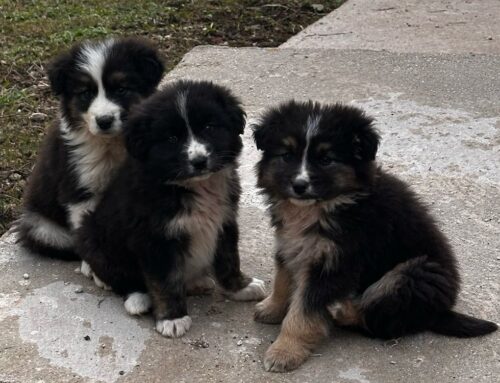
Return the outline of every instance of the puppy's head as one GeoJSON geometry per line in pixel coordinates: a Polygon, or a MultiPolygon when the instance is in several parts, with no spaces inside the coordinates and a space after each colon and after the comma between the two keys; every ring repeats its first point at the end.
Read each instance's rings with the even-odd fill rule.
{"type": "Polygon", "coordinates": [[[295,204],[302,205],[312,204],[318,201],[327,201],[339,196],[364,190],[371,181],[379,139],[378,135],[372,126],[372,119],[368,117],[359,109],[338,104],[322,106],[317,103],[300,103],[292,101],[268,110],[254,128],[254,138],[258,148],[264,152],[257,166],[258,186],[273,199],[288,199],[295,204]]]}
{"type": "Polygon", "coordinates": [[[84,129],[94,135],[101,135],[112,136],[120,133],[125,119],[131,106],[153,93],[162,76],[164,68],[156,50],[145,41],[135,38],[109,39],[97,42],[84,42],[75,46],[68,52],[56,58],[49,66],[48,75],[53,93],[60,97],[63,116],[67,120],[69,129],[84,129]]]}
{"type": "Polygon", "coordinates": [[[208,82],[179,81],[169,85],[138,106],[130,118],[125,129],[126,144],[130,155],[136,159],[147,172],[159,181],[177,183],[187,180],[197,180],[207,178],[212,174],[235,162],[242,149],[241,135],[245,125],[245,114],[238,99],[234,97],[228,89],[208,82]]]}

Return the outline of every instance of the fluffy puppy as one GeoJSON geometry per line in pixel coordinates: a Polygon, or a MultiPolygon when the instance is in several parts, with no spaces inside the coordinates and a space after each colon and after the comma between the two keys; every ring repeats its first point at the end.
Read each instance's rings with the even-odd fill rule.
{"type": "Polygon", "coordinates": [[[157,331],[168,337],[181,337],[190,328],[191,320],[187,313],[186,294],[190,289],[208,286],[212,274],[229,297],[235,300],[256,300],[264,298],[263,281],[245,276],[240,270],[237,217],[240,186],[237,169],[237,159],[241,151],[245,116],[238,100],[225,88],[206,82],[180,81],[167,86],[140,105],[127,122],[125,136],[130,157],[104,195],[95,212],[85,217],[84,222],[78,233],[78,247],[83,260],[88,263],[97,277],[118,293],[126,296],[125,307],[130,314],[141,314],[153,307],[157,331]]]}
{"type": "Polygon", "coordinates": [[[371,120],[359,109],[338,104],[321,106],[317,103],[298,103],[293,101],[267,111],[254,129],[254,137],[258,148],[263,151],[261,160],[257,163],[258,185],[266,196],[273,225],[276,231],[276,273],[272,294],[256,307],[255,320],[266,323],[283,323],[277,339],[265,354],[265,370],[277,372],[295,369],[304,362],[316,344],[327,335],[331,318],[339,325],[354,327],[374,337],[391,338],[426,330],[457,337],[473,337],[493,332],[497,327],[494,323],[477,319],[452,311],[459,288],[459,278],[455,257],[446,239],[425,207],[405,183],[376,167],[375,160],[379,139],[371,120]]]}
{"type": "Polygon", "coordinates": [[[52,91],[60,99],[60,115],[57,123],[48,133],[41,147],[38,158],[25,190],[22,214],[17,223],[18,237],[21,244],[30,251],[51,257],[66,259],[76,259],[72,230],[78,227],[85,212],[92,210],[118,167],[124,161],[126,152],[121,131],[131,106],[153,93],[162,76],[164,67],[155,49],[144,41],[136,39],[110,39],[98,42],[84,42],[58,57],[49,65],[48,74],[52,91]]]}

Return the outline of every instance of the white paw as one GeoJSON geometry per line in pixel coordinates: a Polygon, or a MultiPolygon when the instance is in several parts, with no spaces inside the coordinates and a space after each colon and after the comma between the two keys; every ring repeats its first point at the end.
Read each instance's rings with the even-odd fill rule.
{"type": "Polygon", "coordinates": [[[150,297],[147,293],[134,292],[128,296],[124,303],[124,306],[127,312],[132,315],[140,315],[146,313],[150,310],[152,306],[152,302],[150,297]]]}
{"type": "Polygon", "coordinates": [[[93,274],[93,272],[90,266],[87,262],[83,261],[82,260],[81,266],[79,270],[81,274],[82,274],[88,278],[92,278],[93,274]]]}
{"type": "Polygon", "coordinates": [[[104,290],[105,290],[109,291],[113,289],[108,285],[106,284],[101,280],[94,274],[93,277],[94,282],[96,286],[104,290]]]}
{"type": "Polygon", "coordinates": [[[252,278],[252,281],[244,288],[236,292],[228,293],[229,298],[233,300],[240,301],[246,301],[261,300],[266,297],[265,286],[264,282],[256,278],[252,278]]]}
{"type": "Polygon", "coordinates": [[[183,336],[191,327],[192,321],[190,317],[186,315],[184,317],[171,320],[158,320],[156,323],[156,330],[164,336],[174,338],[183,336]]]}

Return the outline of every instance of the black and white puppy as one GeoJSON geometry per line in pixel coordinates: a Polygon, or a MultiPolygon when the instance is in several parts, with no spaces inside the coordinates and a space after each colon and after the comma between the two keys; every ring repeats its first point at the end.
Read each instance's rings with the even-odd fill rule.
{"type": "Polygon", "coordinates": [[[372,125],[372,120],[357,108],[339,105],[322,106],[317,103],[300,103],[292,101],[267,111],[253,132],[257,147],[264,152],[257,166],[258,185],[267,197],[272,223],[276,231],[276,273],[272,294],[256,307],[255,320],[266,323],[283,323],[277,339],[267,351],[264,362],[266,370],[278,372],[294,369],[304,362],[316,344],[327,335],[332,316],[336,324],[357,328],[374,337],[393,338],[425,330],[456,337],[472,337],[487,334],[498,329],[494,323],[473,318],[453,311],[459,288],[459,277],[455,257],[450,246],[427,209],[405,183],[377,167],[375,161],[379,138],[372,125]]]}
{"type": "Polygon", "coordinates": [[[169,85],[149,98],[134,111],[126,125],[125,132],[126,143],[130,156],[104,195],[95,212],[87,216],[78,232],[78,248],[83,260],[89,264],[96,276],[118,293],[126,296],[125,307],[130,314],[141,314],[153,307],[157,331],[168,337],[183,336],[192,324],[187,312],[186,295],[191,290],[210,285],[212,274],[229,297],[235,300],[261,300],[265,294],[262,281],[245,276],[240,270],[237,216],[240,186],[236,160],[241,152],[245,115],[238,100],[225,88],[206,82],[181,81],[169,85]]]}
{"type": "Polygon", "coordinates": [[[156,50],[144,40],[130,39],[112,39],[96,42],[85,42],[77,45],[54,60],[48,68],[48,75],[53,93],[60,98],[60,114],[58,122],[48,133],[41,147],[38,159],[25,190],[22,215],[18,221],[19,240],[23,246],[31,251],[51,257],[66,259],[79,259],[75,253],[72,231],[80,225],[83,214],[93,209],[117,169],[124,161],[126,153],[122,135],[122,126],[127,117],[130,107],[154,92],[162,76],[164,68],[156,50]]]}

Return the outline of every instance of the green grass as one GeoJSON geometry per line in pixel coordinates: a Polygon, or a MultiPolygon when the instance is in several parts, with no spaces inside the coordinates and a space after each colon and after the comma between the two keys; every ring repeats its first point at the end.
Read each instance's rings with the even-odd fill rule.
{"type": "Polygon", "coordinates": [[[77,1],[45,0],[21,1],[0,0],[0,234],[4,232],[17,213],[23,188],[36,157],[37,149],[45,131],[58,110],[56,100],[51,96],[45,75],[45,65],[50,58],[79,40],[101,38],[106,36],[141,35],[153,40],[160,49],[165,58],[168,70],[173,68],[186,52],[196,45],[204,44],[238,46],[277,46],[308,25],[340,5],[342,0],[309,1],[303,0],[214,0],[170,1],[94,0],[77,1]],[[36,112],[47,114],[47,118],[43,120],[30,118],[36,112]],[[310,4],[319,3],[325,7],[321,12],[316,12],[310,4]]]}

